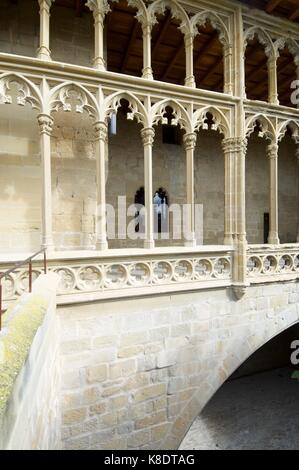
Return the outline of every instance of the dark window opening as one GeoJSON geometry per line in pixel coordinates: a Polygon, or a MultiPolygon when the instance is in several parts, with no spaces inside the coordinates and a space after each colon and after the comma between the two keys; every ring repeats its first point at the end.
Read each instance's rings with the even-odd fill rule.
{"type": "MultiPolygon", "coordinates": [[[[153,198],[154,216],[154,232],[160,234],[168,232],[168,207],[169,199],[167,193],[167,191],[160,187],[154,194],[153,198]]],[[[144,233],[145,231],[144,214],[142,210],[145,204],[145,196],[144,187],[141,187],[135,194],[134,202],[136,207],[135,216],[135,233],[144,233]]]]}
{"type": "Polygon", "coordinates": [[[181,142],[179,128],[178,126],[173,126],[169,124],[167,124],[162,126],[162,141],[164,144],[181,145],[181,142]]]}
{"type": "Polygon", "coordinates": [[[264,213],[264,244],[268,244],[269,233],[270,227],[270,218],[269,213],[264,213]]]}

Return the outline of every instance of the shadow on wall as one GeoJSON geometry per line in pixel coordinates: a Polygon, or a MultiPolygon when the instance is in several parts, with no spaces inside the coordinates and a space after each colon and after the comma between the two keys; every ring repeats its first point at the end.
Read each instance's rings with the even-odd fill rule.
{"type": "Polygon", "coordinates": [[[298,385],[291,377],[295,367],[291,365],[290,358],[292,351],[290,347],[293,341],[299,339],[299,324],[296,324],[268,342],[245,361],[220,388],[208,403],[192,425],[180,447],[183,451],[193,449],[202,450],[283,449],[296,449],[298,445],[299,422],[294,410],[297,406],[299,390],[298,385]]]}

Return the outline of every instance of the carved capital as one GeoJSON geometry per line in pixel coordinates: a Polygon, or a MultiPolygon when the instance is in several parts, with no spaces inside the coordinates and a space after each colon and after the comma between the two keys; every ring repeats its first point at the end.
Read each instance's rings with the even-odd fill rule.
{"type": "Polygon", "coordinates": [[[99,121],[94,124],[94,128],[96,136],[96,140],[100,140],[105,142],[107,141],[108,133],[108,127],[106,123],[104,122],[99,121]]]}
{"type": "Polygon", "coordinates": [[[86,4],[92,12],[94,17],[95,21],[99,21],[103,22],[104,19],[106,14],[110,11],[110,5],[109,5],[107,0],[87,0],[86,4]]]}
{"type": "Polygon", "coordinates": [[[141,135],[143,143],[144,146],[153,145],[154,142],[155,132],[153,128],[145,128],[141,130],[141,135]]]}
{"type": "Polygon", "coordinates": [[[37,117],[40,130],[40,134],[45,134],[51,136],[53,128],[54,121],[52,117],[50,115],[44,114],[39,114],[37,117]]]}
{"type": "Polygon", "coordinates": [[[226,154],[231,153],[235,151],[235,140],[237,139],[232,138],[222,139],[222,147],[224,154],[226,154]]]}
{"type": "Polygon", "coordinates": [[[241,154],[246,155],[247,149],[248,140],[243,138],[235,137],[236,138],[231,138],[223,139],[222,142],[222,146],[224,154],[231,153],[237,153],[241,154]]]}
{"type": "Polygon", "coordinates": [[[143,36],[148,36],[148,35],[150,36],[151,35],[152,25],[150,22],[146,22],[140,21],[141,23],[142,28],[143,36]]]}
{"type": "Polygon", "coordinates": [[[185,150],[194,150],[196,145],[197,138],[197,134],[195,133],[189,133],[184,135],[183,139],[185,150]]]}
{"type": "Polygon", "coordinates": [[[267,155],[270,160],[273,159],[277,159],[278,157],[278,148],[279,148],[277,144],[276,143],[272,143],[267,146],[267,155]]]}
{"type": "Polygon", "coordinates": [[[39,1],[40,11],[45,10],[48,14],[50,11],[50,10],[52,3],[56,0],[37,0],[39,1]]]}

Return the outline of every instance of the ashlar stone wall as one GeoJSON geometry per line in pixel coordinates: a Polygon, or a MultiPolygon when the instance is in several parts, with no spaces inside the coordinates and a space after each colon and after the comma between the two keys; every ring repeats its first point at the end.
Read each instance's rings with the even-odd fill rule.
{"type": "Polygon", "coordinates": [[[290,282],[249,288],[241,301],[235,301],[230,290],[223,289],[182,294],[176,294],[146,298],[59,307],[61,325],[63,440],[66,449],[174,449],[178,447],[193,421],[210,398],[229,376],[255,351],[272,338],[299,320],[299,282],[290,282]]]}
{"type": "MultiPolygon", "coordinates": [[[[4,251],[34,251],[39,250],[41,237],[41,178],[39,134],[35,112],[27,104],[24,108],[14,104],[0,107],[0,164],[1,170],[0,213],[1,245],[4,251]]],[[[95,247],[96,175],[95,144],[90,119],[84,114],[53,112],[55,124],[51,141],[52,149],[52,189],[53,227],[55,246],[59,249],[89,249],[95,247]]],[[[203,226],[199,229],[198,240],[206,244],[223,244],[224,216],[224,160],[220,136],[217,132],[201,131],[198,135],[194,161],[195,175],[195,202],[203,208],[203,226]]],[[[123,210],[118,204],[118,196],[126,197],[126,209],[134,203],[135,194],[144,184],[143,148],[140,135],[140,126],[135,122],[127,121],[120,111],[117,120],[117,134],[109,136],[106,185],[107,203],[114,207],[116,218],[116,233],[118,229],[118,216],[123,210]]],[[[246,162],[246,212],[248,243],[264,243],[264,214],[269,212],[269,163],[266,153],[266,142],[254,135],[249,140],[246,162]]],[[[295,155],[295,145],[289,136],[280,143],[279,160],[279,232],[282,243],[295,242],[299,223],[298,201],[299,197],[299,170],[295,155]]],[[[183,145],[164,144],[162,136],[162,126],[157,126],[153,154],[153,191],[163,187],[167,192],[170,205],[184,204],[186,200],[186,174],[185,157],[183,145]]],[[[142,246],[142,240],[115,239],[110,238],[110,248],[142,246]]],[[[157,241],[157,245],[183,245],[183,238],[176,240],[157,241]]],[[[134,210],[127,218],[127,224],[134,219],[134,210]]],[[[174,220],[171,216],[171,237],[174,220]]]]}
{"type": "MultiPolygon", "coordinates": [[[[53,60],[62,61],[78,65],[91,66],[94,54],[94,29],[92,13],[88,11],[83,11],[81,16],[76,15],[75,9],[66,8],[58,6],[53,3],[51,7],[50,28],[50,47],[53,60]]],[[[9,0],[1,0],[1,7],[6,14],[1,16],[0,21],[0,51],[32,57],[36,57],[38,46],[39,48],[39,5],[37,0],[21,0],[14,4],[9,0]]]]}

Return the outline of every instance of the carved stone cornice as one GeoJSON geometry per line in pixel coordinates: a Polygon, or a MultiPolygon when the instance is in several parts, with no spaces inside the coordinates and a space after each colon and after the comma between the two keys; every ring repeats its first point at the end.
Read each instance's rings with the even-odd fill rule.
{"type": "Polygon", "coordinates": [[[197,136],[197,134],[195,133],[188,133],[184,135],[183,140],[185,150],[194,150],[196,146],[197,136]]]}
{"type": "Polygon", "coordinates": [[[154,142],[155,132],[156,131],[152,128],[145,128],[141,130],[141,136],[143,143],[144,146],[148,146],[150,145],[152,146],[154,142]]]}
{"type": "Polygon", "coordinates": [[[40,130],[40,135],[45,134],[49,136],[51,136],[53,129],[54,122],[53,118],[49,115],[45,114],[39,114],[37,117],[40,130]]]}

